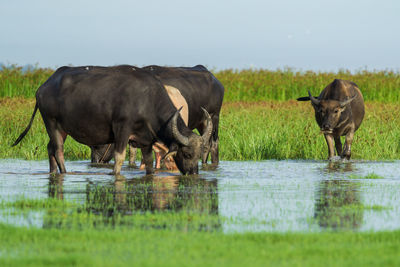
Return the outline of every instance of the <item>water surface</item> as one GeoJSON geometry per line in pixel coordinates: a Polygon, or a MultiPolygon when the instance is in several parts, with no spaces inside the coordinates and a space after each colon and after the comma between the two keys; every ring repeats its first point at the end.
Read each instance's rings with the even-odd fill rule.
{"type": "MultiPolygon", "coordinates": [[[[219,228],[224,232],[289,232],[352,231],[379,231],[400,229],[400,161],[386,162],[355,161],[344,163],[329,163],[325,161],[299,161],[221,162],[217,170],[202,170],[198,176],[188,177],[165,171],[158,172],[153,176],[145,176],[144,171],[124,166],[120,177],[109,175],[112,165],[92,165],[86,161],[74,161],[66,163],[68,174],[54,176],[48,174],[48,161],[30,161],[7,159],[0,161],[0,200],[9,201],[25,198],[56,198],[88,204],[94,213],[101,213],[110,216],[117,210],[125,216],[144,211],[166,211],[171,212],[189,210],[205,212],[220,218],[219,228]],[[109,205],[115,206],[111,213],[109,205]],[[107,194],[113,195],[110,202],[107,194]]],[[[33,211],[23,215],[2,210],[0,214],[0,221],[19,225],[43,227],[43,211],[33,211]]]]}

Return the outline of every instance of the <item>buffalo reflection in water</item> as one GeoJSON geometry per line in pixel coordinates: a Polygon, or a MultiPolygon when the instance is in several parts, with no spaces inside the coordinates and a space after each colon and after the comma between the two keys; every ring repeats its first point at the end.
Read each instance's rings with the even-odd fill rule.
{"type": "MultiPolygon", "coordinates": [[[[335,230],[355,230],[360,228],[363,220],[363,211],[360,199],[360,183],[355,181],[343,180],[324,180],[320,182],[316,193],[314,217],[321,228],[335,230]]],[[[347,163],[343,164],[330,162],[325,170],[328,172],[349,172],[353,171],[352,163],[347,163]]]]}
{"type": "MultiPolygon", "coordinates": [[[[203,179],[196,176],[168,176],[164,177],[154,176],[147,176],[137,179],[126,179],[122,176],[118,176],[112,183],[95,185],[91,183],[86,184],[86,206],[89,212],[111,216],[117,213],[125,215],[131,214],[134,212],[157,211],[169,210],[170,211],[178,211],[182,210],[186,211],[211,214],[218,214],[218,204],[217,181],[203,179]]],[[[49,197],[61,199],[64,199],[64,175],[51,175],[49,178],[49,183],[48,187],[49,197]]]]}
{"type": "MultiPolygon", "coordinates": [[[[87,183],[85,192],[86,198],[84,209],[87,212],[98,215],[105,219],[103,223],[111,222],[120,215],[127,216],[134,214],[141,214],[145,212],[183,212],[188,214],[211,215],[212,222],[209,224],[201,225],[200,230],[216,230],[220,228],[218,220],[218,204],[217,181],[203,179],[197,176],[168,176],[164,177],[154,176],[146,176],[142,178],[126,179],[122,176],[117,176],[113,182],[105,184],[99,184],[87,183]]],[[[64,179],[64,175],[53,175],[49,177],[49,197],[63,199],[65,193],[64,179]]],[[[46,220],[46,227],[53,227],[61,224],[58,220],[49,216],[46,220]]]]}

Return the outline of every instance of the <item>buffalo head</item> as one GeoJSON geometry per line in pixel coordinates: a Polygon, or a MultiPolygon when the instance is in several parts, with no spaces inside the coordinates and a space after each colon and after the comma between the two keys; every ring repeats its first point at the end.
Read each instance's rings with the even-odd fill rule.
{"type": "Polygon", "coordinates": [[[114,154],[114,144],[109,144],[107,145],[98,145],[90,146],[91,152],[91,163],[107,163],[113,158],[114,154]]]}
{"type": "Polygon", "coordinates": [[[322,133],[327,134],[332,134],[334,129],[341,126],[339,123],[341,124],[345,122],[340,120],[342,113],[345,112],[348,106],[356,97],[356,95],[348,99],[343,101],[331,100],[320,100],[316,98],[311,95],[310,91],[308,91],[311,102],[315,112],[316,119],[319,124],[322,133]]]}
{"type": "Polygon", "coordinates": [[[212,132],[212,125],[211,118],[208,112],[204,109],[203,109],[207,122],[207,127],[202,136],[200,136],[192,132],[189,136],[185,136],[178,130],[177,123],[177,119],[179,115],[179,110],[175,113],[172,119],[172,133],[175,140],[177,144],[176,150],[167,154],[167,155],[173,155],[176,164],[179,170],[184,174],[198,174],[198,162],[201,156],[203,149],[204,144],[209,140],[212,132]]]}

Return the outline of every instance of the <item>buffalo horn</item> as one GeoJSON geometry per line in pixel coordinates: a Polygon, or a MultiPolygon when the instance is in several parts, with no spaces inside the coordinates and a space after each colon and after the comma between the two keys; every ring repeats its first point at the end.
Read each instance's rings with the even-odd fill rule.
{"type": "Polygon", "coordinates": [[[213,127],[210,114],[209,114],[205,108],[201,107],[205,115],[207,121],[207,125],[205,130],[202,136],[203,140],[207,142],[210,138],[212,133],[213,127]]]}
{"type": "Polygon", "coordinates": [[[311,101],[314,105],[319,105],[320,104],[320,100],[319,100],[312,96],[309,90],[308,89],[308,93],[311,101]]]}
{"type": "Polygon", "coordinates": [[[182,108],[182,106],[180,109],[176,111],[172,119],[172,132],[173,136],[176,140],[177,141],[182,145],[187,146],[189,145],[189,138],[185,136],[182,135],[179,131],[177,125],[177,119],[179,115],[179,113],[182,108]]]}
{"type": "Polygon", "coordinates": [[[356,95],[344,101],[341,101],[340,103],[340,107],[344,108],[342,107],[344,107],[351,102],[358,96],[356,95]]]}

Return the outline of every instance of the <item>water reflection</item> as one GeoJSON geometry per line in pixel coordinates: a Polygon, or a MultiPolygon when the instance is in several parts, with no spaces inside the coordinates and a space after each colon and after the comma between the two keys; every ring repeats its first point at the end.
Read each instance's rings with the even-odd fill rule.
{"type": "Polygon", "coordinates": [[[400,162],[368,162],[362,161],[342,162],[298,161],[228,162],[221,162],[216,171],[201,171],[200,176],[194,177],[171,176],[171,174],[158,173],[154,176],[143,177],[143,171],[127,168],[122,170],[127,178],[110,176],[108,168],[88,166],[88,162],[68,162],[75,173],[51,176],[41,170],[47,170],[48,161],[35,162],[14,160],[0,161],[0,200],[11,202],[18,201],[23,198],[44,200],[49,197],[61,199],[64,201],[50,201],[37,209],[23,209],[13,208],[11,215],[7,209],[0,210],[0,221],[16,225],[34,225],[38,227],[50,227],[77,224],[84,226],[89,224],[97,227],[101,224],[135,227],[175,227],[197,229],[206,229],[202,225],[207,225],[208,229],[219,229],[225,232],[256,232],[260,231],[277,232],[297,231],[314,232],[329,230],[374,231],[400,230],[400,176],[400,162]],[[384,179],[365,179],[371,172],[384,177],[384,179]],[[17,170],[11,174],[8,170],[17,170]]]}
{"type": "Polygon", "coordinates": [[[48,195],[52,198],[56,198],[62,200],[64,199],[63,184],[65,175],[57,173],[58,174],[53,174],[49,176],[48,195]]]}
{"type": "MultiPolygon", "coordinates": [[[[167,176],[163,177],[155,176],[146,176],[141,178],[131,179],[127,179],[123,176],[119,176],[109,183],[99,184],[87,183],[86,188],[86,205],[90,212],[111,216],[117,213],[127,215],[131,214],[135,211],[162,211],[164,210],[177,211],[183,210],[193,212],[212,214],[218,214],[218,205],[217,180],[208,180],[194,176],[167,176]]],[[[63,199],[64,195],[63,189],[64,175],[50,175],[49,180],[48,191],[49,197],[63,199]]]]}
{"type": "Polygon", "coordinates": [[[315,207],[315,212],[314,217],[317,221],[320,227],[325,229],[340,230],[355,230],[360,228],[363,220],[363,211],[360,199],[360,183],[346,180],[322,180],[319,184],[316,194],[315,207]]]}

